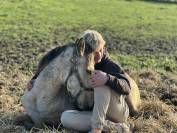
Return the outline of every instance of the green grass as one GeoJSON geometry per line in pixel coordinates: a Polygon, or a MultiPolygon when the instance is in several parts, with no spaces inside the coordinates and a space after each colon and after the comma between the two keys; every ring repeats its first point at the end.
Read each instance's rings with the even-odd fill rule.
{"type": "Polygon", "coordinates": [[[58,43],[64,43],[75,39],[82,32],[87,29],[93,29],[98,30],[102,34],[106,41],[108,48],[112,51],[120,53],[114,55],[115,59],[121,62],[125,66],[135,68],[149,67],[173,71],[176,70],[177,46],[177,31],[175,27],[177,27],[177,7],[175,4],[161,3],[155,3],[151,1],[144,1],[104,0],[58,0],[7,0],[9,1],[0,0],[0,59],[8,70],[7,65],[19,67],[20,69],[32,71],[43,54],[52,47],[58,45],[58,43]],[[163,56],[158,57],[160,52],[163,56]]]}
{"type": "Polygon", "coordinates": [[[177,27],[177,9],[176,5],[170,4],[164,4],[141,1],[103,0],[58,0],[10,0],[8,1],[0,0],[0,19],[1,39],[6,38],[20,38],[26,36],[34,39],[35,37],[51,39],[57,39],[61,41],[64,41],[76,36],[77,33],[84,30],[88,28],[92,28],[97,29],[103,31],[103,34],[109,34],[109,32],[114,32],[113,36],[124,38],[140,38],[163,37],[169,38],[173,37],[177,37],[175,27],[177,27]]]}
{"type": "Polygon", "coordinates": [[[127,55],[117,54],[113,52],[113,54],[111,54],[112,59],[115,60],[119,61],[124,68],[140,70],[141,69],[147,68],[150,69],[158,69],[163,71],[176,72],[177,72],[177,67],[176,58],[173,56],[168,56],[164,55],[160,56],[149,55],[145,56],[137,56],[127,55]]]}

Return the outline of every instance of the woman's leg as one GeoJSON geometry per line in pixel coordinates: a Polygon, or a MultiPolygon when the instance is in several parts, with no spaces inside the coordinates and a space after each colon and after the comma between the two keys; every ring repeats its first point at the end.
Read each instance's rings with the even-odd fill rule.
{"type": "Polygon", "coordinates": [[[104,122],[106,118],[106,114],[109,106],[110,101],[111,93],[110,89],[106,86],[100,86],[102,87],[98,87],[94,88],[94,105],[93,112],[91,120],[91,123],[92,129],[101,129],[102,131],[104,124],[104,122]]]}
{"type": "MultiPolygon", "coordinates": [[[[91,122],[92,112],[81,111],[73,110],[69,110],[64,112],[63,111],[61,118],[61,122],[64,127],[70,129],[78,131],[87,132],[91,131],[92,130],[91,126],[91,122]]],[[[105,120],[103,126],[104,124],[103,131],[104,131],[108,132],[113,131],[120,133],[125,133],[125,129],[126,127],[129,131],[129,127],[123,123],[115,123],[108,120],[105,120]]]]}
{"type": "Polygon", "coordinates": [[[76,130],[83,131],[89,131],[92,129],[110,130],[110,129],[119,131],[120,133],[126,130],[129,130],[126,124],[124,124],[129,114],[128,106],[126,104],[123,97],[119,95],[106,86],[101,86],[103,87],[98,87],[94,89],[94,105],[93,114],[92,112],[82,111],[71,110],[63,112],[62,116],[61,117],[61,122],[64,126],[64,127],[76,130]],[[105,120],[107,116],[108,120],[105,120]]]}
{"type": "Polygon", "coordinates": [[[112,121],[118,123],[118,122],[121,123],[126,122],[129,115],[129,108],[125,100],[123,95],[118,95],[115,91],[111,90],[111,97],[109,105],[107,112],[107,118],[112,121]]]}
{"type": "Polygon", "coordinates": [[[75,130],[80,131],[87,132],[91,130],[91,124],[90,120],[92,115],[92,112],[86,111],[85,111],[69,110],[68,111],[64,111],[61,116],[61,121],[62,125],[66,128],[75,130]]]}
{"type": "MultiPolygon", "coordinates": [[[[94,105],[93,114],[91,120],[91,125],[92,129],[98,129],[103,130],[103,127],[107,129],[113,129],[111,128],[117,126],[121,126],[120,122],[121,123],[123,123],[127,120],[129,114],[129,110],[127,105],[125,101],[124,100],[123,96],[121,96],[116,93],[106,86],[100,86],[102,87],[98,87],[94,88],[94,105]],[[111,122],[106,120],[105,121],[106,117],[113,122],[111,122]],[[114,125],[114,122],[119,124],[114,125]]],[[[122,128],[124,128],[124,124],[122,126],[122,128]]]]}

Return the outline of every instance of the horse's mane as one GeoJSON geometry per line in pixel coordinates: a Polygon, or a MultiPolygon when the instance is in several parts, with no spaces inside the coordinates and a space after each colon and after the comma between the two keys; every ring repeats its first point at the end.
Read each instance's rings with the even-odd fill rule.
{"type": "Polygon", "coordinates": [[[72,42],[68,43],[67,44],[62,46],[58,46],[49,51],[46,55],[43,56],[39,63],[35,74],[32,79],[36,79],[41,71],[54,59],[64,51],[65,51],[67,47],[74,45],[74,43],[72,42]]]}

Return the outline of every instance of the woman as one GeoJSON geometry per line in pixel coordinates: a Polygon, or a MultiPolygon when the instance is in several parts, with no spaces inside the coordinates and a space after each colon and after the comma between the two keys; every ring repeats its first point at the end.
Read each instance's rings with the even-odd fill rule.
{"type": "MultiPolygon", "coordinates": [[[[125,124],[126,121],[129,115],[129,109],[125,101],[124,97],[130,93],[130,84],[124,72],[121,67],[110,59],[108,53],[104,48],[105,42],[102,37],[101,34],[96,31],[92,30],[87,30],[80,36],[86,41],[90,43],[96,43],[97,50],[94,54],[95,66],[95,70],[91,76],[90,81],[94,89],[94,106],[92,111],[84,111],[70,110],[63,112],[61,118],[61,122],[64,127],[80,131],[90,131],[93,133],[101,133],[101,131],[105,131],[114,130],[121,133],[127,132],[131,132],[129,126],[125,124]],[[89,34],[90,38],[86,38],[89,34]]],[[[28,87],[29,91],[32,87],[32,82],[28,82],[28,87]]],[[[33,79],[34,83],[35,82],[36,75],[33,79]]]]}

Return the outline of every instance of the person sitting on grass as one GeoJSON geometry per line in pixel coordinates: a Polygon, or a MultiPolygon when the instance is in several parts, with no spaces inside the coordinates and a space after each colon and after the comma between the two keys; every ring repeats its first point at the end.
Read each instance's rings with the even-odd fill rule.
{"type": "MultiPolygon", "coordinates": [[[[102,37],[101,34],[96,31],[92,30],[86,30],[80,37],[84,38],[86,35],[90,34],[90,43],[97,43],[98,48],[94,55],[95,65],[95,69],[91,76],[90,81],[93,87],[94,95],[94,105],[92,110],[85,111],[73,110],[68,110],[63,112],[61,117],[61,121],[62,125],[66,128],[72,129],[74,130],[87,132],[90,131],[93,133],[101,133],[101,131],[108,131],[112,130],[121,133],[127,133],[132,132],[130,125],[126,124],[127,119],[129,115],[129,107],[125,101],[125,97],[130,93],[130,84],[128,79],[124,71],[120,66],[120,65],[111,60],[107,51],[105,47],[105,42],[102,37]]],[[[31,81],[28,82],[27,86],[28,90],[31,90],[35,81],[36,76],[34,76],[31,81]]]]}

